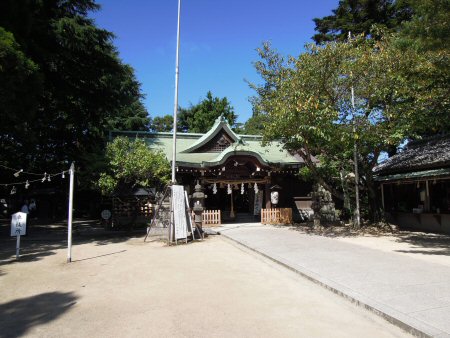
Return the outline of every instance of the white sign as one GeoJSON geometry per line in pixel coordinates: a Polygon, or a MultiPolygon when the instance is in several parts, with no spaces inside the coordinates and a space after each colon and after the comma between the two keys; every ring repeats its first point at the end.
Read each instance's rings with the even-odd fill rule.
{"type": "Polygon", "coordinates": [[[17,236],[18,234],[21,236],[26,235],[26,228],[27,214],[22,212],[18,212],[12,215],[11,226],[11,236],[17,236]]]}
{"type": "Polygon", "coordinates": [[[172,195],[174,227],[175,240],[183,238],[187,238],[187,230],[186,213],[185,198],[184,191],[184,187],[180,185],[172,185],[172,195]]]}
{"type": "Polygon", "coordinates": [[[101,212],[101,217],[105,220],[106,220],[110,219],[112,215],[110,210],[106,209],[101,212]]]}

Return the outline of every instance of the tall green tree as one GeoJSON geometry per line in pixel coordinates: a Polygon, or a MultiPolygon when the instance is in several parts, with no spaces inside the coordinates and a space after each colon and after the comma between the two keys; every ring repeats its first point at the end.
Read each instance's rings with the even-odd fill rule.
{"type": "Polygon", "coordinates": [[[180,110],[179,123],[179,127],[176,129],[183,131],[197,133],[206,133],[213,125],[215,120],[222,115],[228,122],[232,128],[236,128],[236,122],[237,116],[234,112],[234,109],[226,97],[222,98],[214,97],[209,90],[205,99],[195,105],[191,105],[189,108],[180,110]]]}
{"type": "Polygon", "coordinates": [[[89,153],[102,153],[109,130],[114,129],[147,130],[149,121],[142,100],[140,85],[136,79],[132,68],[121,61],[113,44],[113,34],[96,26],[93,20],[88,17],[88,12],[100,9],[94,0],[49,0],[43,1],[5,0],[0,3],[0,32],[2,49],[9,45],[7,53],[0,52],[0,78],[9,80],[1,83],[9,86],[8,91],[3,92],[1,100],[9,103],[0,105],[2,120],[0,127],[0,145],[2,149],[0,160],[4,163],[36,170],[67,168],[69,162],[75,160],[80,168],[89,171],[90,162],[86,162],[89,153]],[[22,90],[28,94],[20,95],[22,90]]]}
{"type": "Polygon", "coordinates": [[[172,131],[173,127],[173,116],[171,115],[165,115],[163,116],[157,116],[152,119],[150,125],[150,130],[154,132],[168,132],[172,131]]]}
{"type": "Polygon", "coordinates": [[[416,72],[412,73],[417,92],[421,93],[419,98],[420,102],[416,108],[424,119],[419,126],[418,134],[422,137],[439,133],[450,133],[450,91],[449,87],[450,81],[450,0],[411,0],[411,4],[414,9],[414,14],[411,21],[404,22],[396,37],[396,43],[403,50],[412,50],[428,61],[416,72]]]}
{"type": "Polygon", "coordinates": [[[98,186],[104,195],[109,195],[113,193],[119,193],[123,191],[128,191],[132,188],[137,187],[154,187],[158,189],[169,182],[171,170],[169,162],[162,152],[155,151],[150,149],[143,139],[138,139],[134,140],[122,137],[117,137],[107,145],[106,152],[106,157],[108,165],[100,175],[98,186]]]}
{"type": "MultiPolygon", "coordinates": [[[[393,145],[397,145],[414,132],[423,122],[419,107],[421,94],[411,80],[411,72],[419,71],[428,62],[410,50],[404,51],[396,48],[389,36],[378,41],[368,40],[362,37],[346,42],[335,42],[322,45],[309,45],[304,53],[297,58],[291,57],[286,61],[267,44],[260,50],[261,61],[255,63],[256,68],[264,81],[263,85],[252,85],[258,94],[253,100],[257,110],[267,115],[263,136],[266,142],[276,139],[283,140],[286,149],[296,152],[303,158],[311,175],[338,198],[344,198],[338,178],[341,171],[348,173],[353,171],[353,146],[356,141],[359,149],[358,165],[361,172],[361,184],[370,203],[370,211],[374,218],[377,210],[377,198],[372,179],[372,169],[377,164],[380,154],[393,145]],[[311,158],[316,155],[321,156],[322,163],[318,166],[311,158]],[[355,90],[355,110],[351,103],[351,87],[355,90]]],[[[439,119],[435,119],[427,123],[439,123],[439,119]]]]}
{"type": "Polygon", "coordinates": [[[399,28],[402,22],[410,20],[413,12],[409,2],[405,0],[340,0],[337,8],[332,11],[333,15],[313,19],[316,25],[315,29],[318,33],[313,36],[313,40],[317,43],[322,43],[332,41],[343,41],[347,39],[349,31],[356,35],[364,34],[366,37],[372,33],[372,26],[376,24],[386,29],[394,31],[399,28]]]}
{"type": "Polygon", "coordinates": [[[243,133],[251,135],[262,135],[264,131],[265,125],[266,122],[267,124],[267,115],[265,114],[256,113],[254,112],[252,116],[246,121],[243,127],[243,133]]]}
{"type": "Polygon", "coordinates": [[[450,1],[446,0],[410,0],[414,13],[410,21],[403,22],[399,33],[399,37],[403,46],[409,46],[420,52],[437,51],[448,51],[450,44],[450,1]]]}

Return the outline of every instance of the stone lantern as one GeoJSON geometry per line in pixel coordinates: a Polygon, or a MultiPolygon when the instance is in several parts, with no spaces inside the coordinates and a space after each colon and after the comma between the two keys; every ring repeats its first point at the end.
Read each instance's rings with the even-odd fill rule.
{"type": "Polygon", "coordinates": [[[202,229],[202,214],[204,210],[204,205],[205,199],[207,196],[203,193],[203,189],[197,180],[197,184],[196,184],[194,189],[195,191],[192,195],[194,218],[194,220],[197,228],[202,229]]]}

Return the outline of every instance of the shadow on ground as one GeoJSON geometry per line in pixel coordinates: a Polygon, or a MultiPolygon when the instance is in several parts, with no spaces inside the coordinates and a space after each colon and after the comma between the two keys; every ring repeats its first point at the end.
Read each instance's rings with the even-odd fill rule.
{"type": "MultiPolygon", "coordinates": [[[[57,250],[63,249],[67,248],[67,226],[62,223],[50,223],[48,224],[32,225],[26,236],[22,236],[21,241],[20,259],[15,259],[15,250],[16,242],[15,237],[9,237],[9,225],[5,224],[1,226],[2,230],[0,234],[0,276],[6,273],[1,267],[11,264],[19,264],[25,262],[35,262],[52,255],[55,255],[57,250]]],[[[73,245],[77,245],[89,243],[100,246],[127,241],[132,238],[142,237],[145,233],[145,229],[132,232],[118,231],[106,231],[99,225],[97,221],[87,220],[76,220],[74,223],[76,226],[73,232],[73,245]]]]}
{"type": "Polygon", "coordinates": [[[450,236],[442,235],[438,234],[424,233],[403,232],[395,235],[397,242],[402,242],[407,243],[413,246],[413,248],[406,250],[396,250],[397,252],[410,253],[415,253],[429,255],[445,255],[450,256],[450,236]]]}
{"type": "Polygon", "coordinates": [[[402,230],[394,232],[389,227],[369,226],[365,226],[360,229],[355,229],[348,226],[328,226],[316,228],[306,225],[297,225],[289,229],[310,235],[322,236],[331,238],[356,237],[360,237],[364,236],[369,237],[381,237],[388,236],[393,238],[398,243],[408,243],[411,249],[401,250],[395,250],[396,252],[409,253],[413,253],[429,255],[445,255],[450,256],[450,236],[442,234],[419,232],[402,230]]]}
{"type": "Polygon", "coordinates": [[[53,321],[71,308],[76,303],[77,297],[71,292],[66,293],[58,292],[49,292],[25,298],[14,300],[6,303],[0,304],[0,338],[13,337],[18,337],[22,336],[34,327],[53,321]]]}

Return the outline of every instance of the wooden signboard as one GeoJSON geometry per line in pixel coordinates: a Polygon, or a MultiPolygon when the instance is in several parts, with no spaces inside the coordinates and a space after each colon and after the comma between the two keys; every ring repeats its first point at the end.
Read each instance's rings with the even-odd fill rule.
{"type": "Polygon", "coordinates": [[[184,187],[180,185],[173,185],[172,188],[173,217],[174,229],[174,238],[175,240],[187,238],[187,230],[186,209],[185,200],[184,187]]]}

